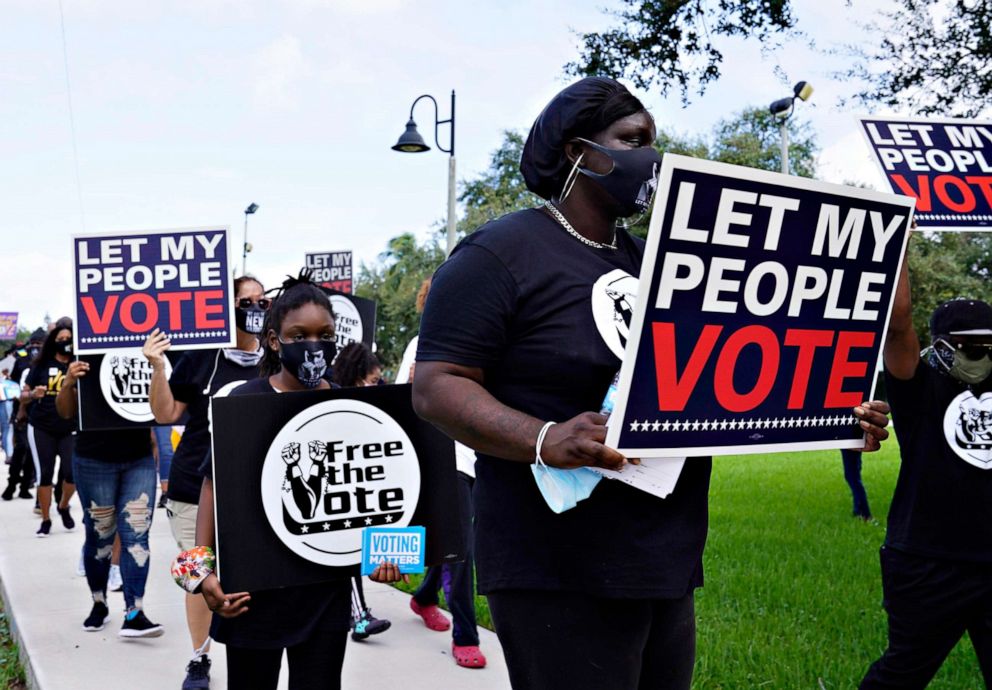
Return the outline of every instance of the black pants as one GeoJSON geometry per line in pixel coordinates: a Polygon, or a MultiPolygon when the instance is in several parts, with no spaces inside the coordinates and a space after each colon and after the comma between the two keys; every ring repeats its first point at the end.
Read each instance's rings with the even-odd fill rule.
{"type": "Polygon", "coordinates": [[[18,426],[12,423],[13,439],[13,451],[8,473],[8,487],[12,494],[15,486],[20,485],[21,491],[26,491],[32,483],[34,478],[34,467],[27,436],[27,425],[18,426]]]}
{"type": "MultiPolygon", "coordinates": [[[[301,644],[286,649],[289,665],[289,690],[341,690],[341,675],[347,640],[347,631],[318,633],[301,644]]],[[[229,690],[276,690],[284,649],[253,649],[227,646],[226,651],[229,690]]]]}
{"type": "Polygon", "coordinates": [[[992,687],[992,564],[949,561],[923,557],[883,547],[880,554],[883,584],[884,606],[888,615],[889,641],[885,653],[870,668],[860,687],[864,690],[889,688],[910,689],[926,687],[957,642],[968,632],[977,655],[986,687],[992,687]]]}
{"type": "Polygon", "coordinates": [[[72,458],[75,441],[75,437],[71,432],[60,436],[38,428],[33,425],[28,425],[28,437],[35,463],[35,471],[37,475],[39,487],[52,486],[55,476],[56,456],[59,460],[58,482],[74,483],[72,473],[72,458]]]}
{"type": "Polygon", "coordinates": [[[475,479],[464,473],[458,472],[459,483],[458,488],[459,510],[463,520],[461,528],[465,544],[465,560],[463,561],[430,567],[421,585],[412,597],[421,606],[437,605],[439,600],[438,590],[443,589],[454,621],[452,636],[454,644],[460,646],[476,646],[480,643],[476,623],[474,600],[472,525],[473,508],[472,503],[472,489],[475,479]]]}
{"type": "Polygon", "coordinates": [[[506,660],[513,690],[684,690],[690,687],[695,656],[695,623],[692,593],[680,599],[604,599],[577,593],[528,590],[506,590],[487,595],[493,619],[506,660]]]}

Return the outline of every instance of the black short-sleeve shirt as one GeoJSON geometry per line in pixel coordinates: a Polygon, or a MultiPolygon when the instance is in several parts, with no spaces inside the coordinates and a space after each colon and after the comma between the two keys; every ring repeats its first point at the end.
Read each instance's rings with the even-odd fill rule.
{"type": "MultiPolygon", "coordinates": [[[[618,230],[616,250],[591,248],[568,234],[545,212],[534,209],[506,215],[465,238],[435,274],[421,325],[417,361],[444,361],[483,369],[485,387],[499,402],[543,420],[563,422],[582,412],[599,410],[608,386],[620,365],[644,250],[644,242],[618,230]]],[[[557,516],[546,506],[528,465],[479,454],[476,465],[475,504],[476,557],[480,593],[512,588],[561,589],[617,598],[680,597],[702,583],[702,555],[707,529],[707,496],[711,463],[708,458],[689,458],[673,494],[662,500],[618,482],[603,480],[579,506],[557,516]]]]}
{"type": "MultiPolygon", "coordinates": [[[[347,631],[351,623],[351,580],[347,576],[337,580],[309,585],[253,592],[248,612],[236,618],[227,619],[214,615],[211,626],[211,637],[220,642],[240,647],[263,649],[281,648],[300,644],[316,633],[347,631]]],[[[277,393],[266,378],[258,378],[239,387],[231,395],[277,393]]],[[[203,469],[208,476],[212,476],[212,468],[209,464],[203,469]]]]}
{"type": "Polygon", "coordinates": [[[89,459],[110,463],[124,463],[152,456],[151,433],[150,428],[128,428],[130,429],[78,431],[73,454],[89,459]]]}
{"type": "Polygon", "coordinates": [[[30,424],[36,428],[57,436],[62,436],[72,433],[76,427],[76,418],[64,419],[58,414],[55,404],[56,398],[63,385],[68,364],[52,359],[47,361],[39,363],[32,367],[26,379],[26,385],[31,389],[43,385],[46,389],[46,393],[42,398],[33,400],[28,410],[28,419],[30,424]]]}
{"type": "Polygon", "coordinates": [[[226,395],[246,381],[257,378],[259,369],[255,366],[242,366],[227,359],[221,350],[200,350],[185,352],[176,364],[169,381],[171,391],[175,399],[187,404],[188,420],[170,466],[168,495],[170,499],[187,503],[198,504],[203,475],[200,469],[210,445],[209,418],[209,403],[211,396],[226,395]]]}
{"type": "Polygon", "coordinates": [[[886,371],[886,386],[901,453],[901,466],[888,518],[886,546],[924,556],[967,561],[992,562],[992,391],[988,382],[973,390],[921,360],[912,379],[902,381],[886,371]]]}

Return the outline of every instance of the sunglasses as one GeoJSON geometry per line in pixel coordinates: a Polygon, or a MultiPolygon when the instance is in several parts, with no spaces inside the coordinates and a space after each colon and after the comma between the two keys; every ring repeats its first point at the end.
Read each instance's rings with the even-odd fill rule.
{"type": "Polygon", "coordinates": [[[959,342],[954,344],[955,349],[961,352],[967,358],[973,361],[977,361],[985,357],[992,357],[992,344],[970,343],[965,343],[959,342]]]}
{"type": "Polygon", "coordinates": [[[243,309],[250,309],[254,304],[264,311],[268,310],[272,304],[272,300],[268,298],[259,298],[257,301],[247,297],[238,299],[237,306],[243,309]]]}

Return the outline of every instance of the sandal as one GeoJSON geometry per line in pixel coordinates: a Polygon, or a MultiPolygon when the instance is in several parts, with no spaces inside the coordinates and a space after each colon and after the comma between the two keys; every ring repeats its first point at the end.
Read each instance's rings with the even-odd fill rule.
{"type": "Polygon", "coordinates": [[[459,646],[452,643],[452,654],[457,665],[467,668],[484,668],[487,662],[486,658],[478,646],[459,646]]]}
{"type": "Polygon", "coordinates": [[[444,616],[436,605],[422,606],[417,603],[415,599],[411,598],[410,603],[411,610],[422,618],[425,626],[431,630],[441,632],[448,630],[451,624],[448,618],[444,616]]]}

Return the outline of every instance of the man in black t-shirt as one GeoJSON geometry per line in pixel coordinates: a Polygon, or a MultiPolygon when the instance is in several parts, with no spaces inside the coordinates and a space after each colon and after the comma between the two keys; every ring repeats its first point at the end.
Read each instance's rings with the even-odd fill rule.
{"type": "Polygon", "coordinates": [[[912,324],[908,273],[903,263],[884,350],[886,385],[901,453],[901,465],[881,554],[884,606],[888,615],[889,639],[887,651],[870,668],[860,688],[924,688],[966,631],[977,653],[986,686],[992,687],[992,306],[976,300],[952,300],[937,307],[930,321],[932,344],[926,359],[920,359],[919,341],[912,324]]]}

